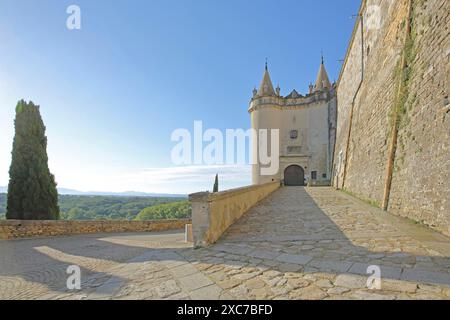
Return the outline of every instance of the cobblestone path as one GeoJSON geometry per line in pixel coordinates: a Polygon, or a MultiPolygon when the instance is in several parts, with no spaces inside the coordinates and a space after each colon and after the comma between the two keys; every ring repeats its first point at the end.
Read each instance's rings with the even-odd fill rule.
{"type": "Polygon", "coordinates": [[[393,216],[332,188],[315,188],[287,187],[279,190],[248,212],[243,218],[230,228],[218,243],[207,248],[193,249],[183,242],[183,234],[179,232],[136,234],[90,235],[41,239],[29,239],[0,242],[0,298],[27,299],[421,299],[450,299],[450,238],[403,218],[393,216]],[[80,265],[82,272],[82,290],[66,290],[66,267],[73,264],[80,265]],[[367,284],[372,271],[380,271],[381,281],[380,288],[369,289],[367,284]]]}

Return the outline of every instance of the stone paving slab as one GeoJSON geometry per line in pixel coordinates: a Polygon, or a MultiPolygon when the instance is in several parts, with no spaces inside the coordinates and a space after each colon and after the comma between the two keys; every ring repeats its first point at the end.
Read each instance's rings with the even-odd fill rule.
{"type": "MultiPolygon", "coordinates": [[[[315,259],[310,264],[309,262],[308,266],[316,268],[318,270],[330,272],[344,273],[348,271],[354,264],[351,262],[344,261],[322,260],[315,259]]],[[[366,274],[366,272],[363,273],[366,274]]]]}
{"type": "Polygon", "coordinates": [[[252,209],[230,228],[218,243],[209,247],[195,250],[184,242],[183,231],[154,233],[91,235],[5,241],[0,241],[0,299],[269,299],[450,299],[450,239],[430,229],[372,207],[341,192],[328,188],[289,187],[280,189],[252,209]],[[67,277],[66,268],[73,263],[80,266],[82,275],[81,290],[68,290],[65,286],[67,277]],[[379,266],[381,271],[381,289],[367,288],[368,266],[379,266]]]}
{"type": "Polygon", "coordinates": [[[287,254],[286,253],[279,255],[276,259],[277,261],[295,264],[305,265],[306,264],[313,259],[311,256],[304,255],[298,254],[287,254]]]}

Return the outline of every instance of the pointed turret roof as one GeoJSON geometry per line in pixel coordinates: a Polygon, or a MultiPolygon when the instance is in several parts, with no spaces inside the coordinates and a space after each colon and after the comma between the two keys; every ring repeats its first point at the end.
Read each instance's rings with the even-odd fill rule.
{"type": "Polygon", "coordinates": [[[276,95],[271,81],[270,76],[268,71],[267,62],[266,62],[264,75],[259,89],[257,93],[260,96],[274,96],[276,95]]]}
{"type": "Polygon", "coordinates": [[[314,88],[314,91],[317,91],[322,90],[326,88],[331,88],[331,84],[329,79],[324,65],[324,60],[322,55],[322,59],[321,64],[319,70],[314,88]]]}

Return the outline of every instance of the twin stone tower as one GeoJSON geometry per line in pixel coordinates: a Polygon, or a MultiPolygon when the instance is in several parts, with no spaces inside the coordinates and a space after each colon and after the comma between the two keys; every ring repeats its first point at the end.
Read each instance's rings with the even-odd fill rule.
{"type": "MultiPolygon", "coordinates": [[[[309,94],[303,95],[298,93],[295,89],[287,96],[280,96],[280,87],[274,88],[266,65],[262,81],[258,90],[254,89],[249,108],[252,129],[260,133],[260,129],[268,129],[268,152],[270,153],[272,143],[270,129],[278,129],[279,161],[278,172],[272,175],[262,174],[261,169],[266,166],[257,160],[252,169],[252,184],[261,184],[274,181],[282,181],[286,186],[301,185],[329,185],[330,181],[336,131],[336,111],[337,105],[335,84],[330,83],[322,58],[315,85],[309,85],[309,94]]],[[[259,154],[260,143],[254,142],[253,149],[254,154],[259,154]]]]}

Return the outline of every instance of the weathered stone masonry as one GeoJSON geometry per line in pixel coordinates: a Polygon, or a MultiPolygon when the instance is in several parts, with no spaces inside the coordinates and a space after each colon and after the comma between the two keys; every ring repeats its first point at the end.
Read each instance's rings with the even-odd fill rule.
{"type": "Polygon", "coordinates": [[[361,16],[356,23],[343,68],[340,75],[337,92],[338,102],[338,113],[333,182],[334,186],[348,191],[379,206],[385,202],[390,212],[424,223],[450,236],[450,108],[448,96],[450,84],[449,74],[450,36],[450,3],[445,0],[395,0],[391,1],[367,0],[362,3],[360,11],[361,16]],[[389,170],[389,150],[393,150],[393,165],[391,176],[389,170]],[[393,140],[397,122],[398,136],[393,140]],[[352,113],[352,100],[356,93],[355,101],[352,113]],[[389,186],[387,176],[392,178],[389,186]]]}
{"type": "Polygon", "coordinates": [[[183,229],[185,225],[191,223],[191,219],[174,219],[172,220],[160,220],[138,221],[111,220],[105,221],[82,221],[56,220],[6,220],[0,221],[0,239],[10,239],[43,236],[72,235],[77,234],[101,233],[124,232],[140,232],[161,231],[179,229],[183,229]]]}
{"type": "Polygon", "coordinates": [[[189,195],[189,199],[192,205],[192,228],[194,247],[205,247],[216,242],[228,228],[243,216],[246,212],[260,201],[264,199],[281,186],[278,181],[264,184],[248,186],[214,193],[202,192],[189,195]]]}

